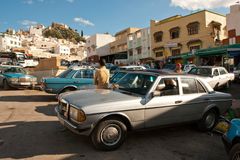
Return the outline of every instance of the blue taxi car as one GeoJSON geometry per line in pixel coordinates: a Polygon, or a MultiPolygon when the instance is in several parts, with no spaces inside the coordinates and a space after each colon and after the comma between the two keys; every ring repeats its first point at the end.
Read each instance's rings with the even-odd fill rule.
{"type": "Polygon", "coordinates": [[[229,155],[229,160],[239,160],[240,158],[240,119],[234,119],[230,122],[229,123],[229,128],[227,132],[223,135],[222,139],[226,150],[229,155]]]}
{"type": "Polygon", "coordinates": [[[68,69],[56,77],[44,78],[42,80],[42,87],[45,92],[53,94],[60,94],[65,92],[72,91],[80,89],[89,88],[93,88],[93,79],[95,71],[93,68],[81,67],[77,66],[68,69]]]}
{"type": "Polygon", "coordinates": [[[34,87],[37,83],[37,78],[31,75],[28,75],[26,71],[21,67],[19,66],[5,65],[1,65],[0,68],[0,86],[4,88],[3,89],[7,90],[11,88],[15,88],[19,89],[26,88],[34,88],[34,87]]]}

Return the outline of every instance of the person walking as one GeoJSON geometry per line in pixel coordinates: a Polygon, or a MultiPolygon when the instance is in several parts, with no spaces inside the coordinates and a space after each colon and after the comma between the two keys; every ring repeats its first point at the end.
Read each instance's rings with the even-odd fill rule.
{"type": "Polygon", "coordinates": [[[97,85],[97,89],[107,89],[108,87],[109,82],[110,74],[109,70],[107,69],[105,65],[105,61],[104,59],[100,59],[99,62],[100,68],[97,70],[96,71],[94,78],[94,84],[97,85]]]}
{"type": "Polygon", "coordinates": [[[178,73],[182,73],[182,66],[179,62],[178,64],[177,62],[175,72],[178,73]]]}

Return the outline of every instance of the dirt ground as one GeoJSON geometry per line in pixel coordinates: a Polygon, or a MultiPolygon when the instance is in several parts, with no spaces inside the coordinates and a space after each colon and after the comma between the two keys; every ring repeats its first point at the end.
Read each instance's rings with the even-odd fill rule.
{"type": "MultiPolygon", "coordinates": [[[[194,125],[187,125],[141,132],[134,132],[129,134],[124,144],[118,150],[110,152],[104,152],[95,150],[87,137],[78,136],[62,127],[58,121],[55,114],[54,109],[57,103],[55,97],[40,91],[30,90],[14,90],[6,91],[0,90],[0,159],[32,159],[51,160],[55,159],[62,160],[119,160],[144,160],[148,159],[169,160],[227,160],[227,155],[221,140],[221,136],[215,133],[203,133],[198,131],[194,125]]],[[[240,99],[239,93],[240,85],[235,84],[232,90],[236,101],[240,99]]]]}

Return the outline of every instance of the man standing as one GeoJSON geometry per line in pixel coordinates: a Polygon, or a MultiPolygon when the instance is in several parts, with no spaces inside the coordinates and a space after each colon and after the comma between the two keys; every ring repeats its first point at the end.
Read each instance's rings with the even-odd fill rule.
{"type": "Polygon", "coordinates": [[[182,66],[179,62],[178,64],[177,62],[175,72],[178,73],[182,73],[182,66]]]}
{"type": "Polygon", "coordinates": [[[97,89],[107,89],[108,87],[110,75],[109,71],[105,66],[105,61],[104,59],[100,59],[99,62],[100,68],[97,70],[96,71],[94,79],[94,84],[97,85],[97,89]]]}

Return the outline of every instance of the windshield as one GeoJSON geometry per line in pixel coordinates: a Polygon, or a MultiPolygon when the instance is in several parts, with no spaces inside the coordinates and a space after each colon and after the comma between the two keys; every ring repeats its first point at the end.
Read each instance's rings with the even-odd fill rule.
{"type": "Polygon", "coordinates": [[[58,75],[57,77],[62,78],[66,78],[69,73],[72,72],[72,69],[69,69],[65,71],[58,75]]]}
{"type": "Polygon", "coordinates": [[[26,71],[21,68],[16,67],[12,67],[10,68],[6,68],[4,71],[4,73],[19,73],[26,74],[26,71]]]}
{"type": "Polygon", "coordinates": [[[126,76],[126,72],[118,72],[114,74],[110,80],[110,83],[115,83],[119,81],[125,74],[126,76]]]}
{"type": "Polygon", "coordinates": [[[119,85],[119,90],[125,91],[136,94],[142,95],[146,95],[149,90],[156,79],[158,77],[151,75],[147,75],[139,73],[129,73],[126,75],[116,83],[119,85]]]}
{"type": "Polygon", "coordinates": [[[211,76],[211,69],[209,68],[193,68],[187,73],[191,74],[205,76],[211,76]]]}

